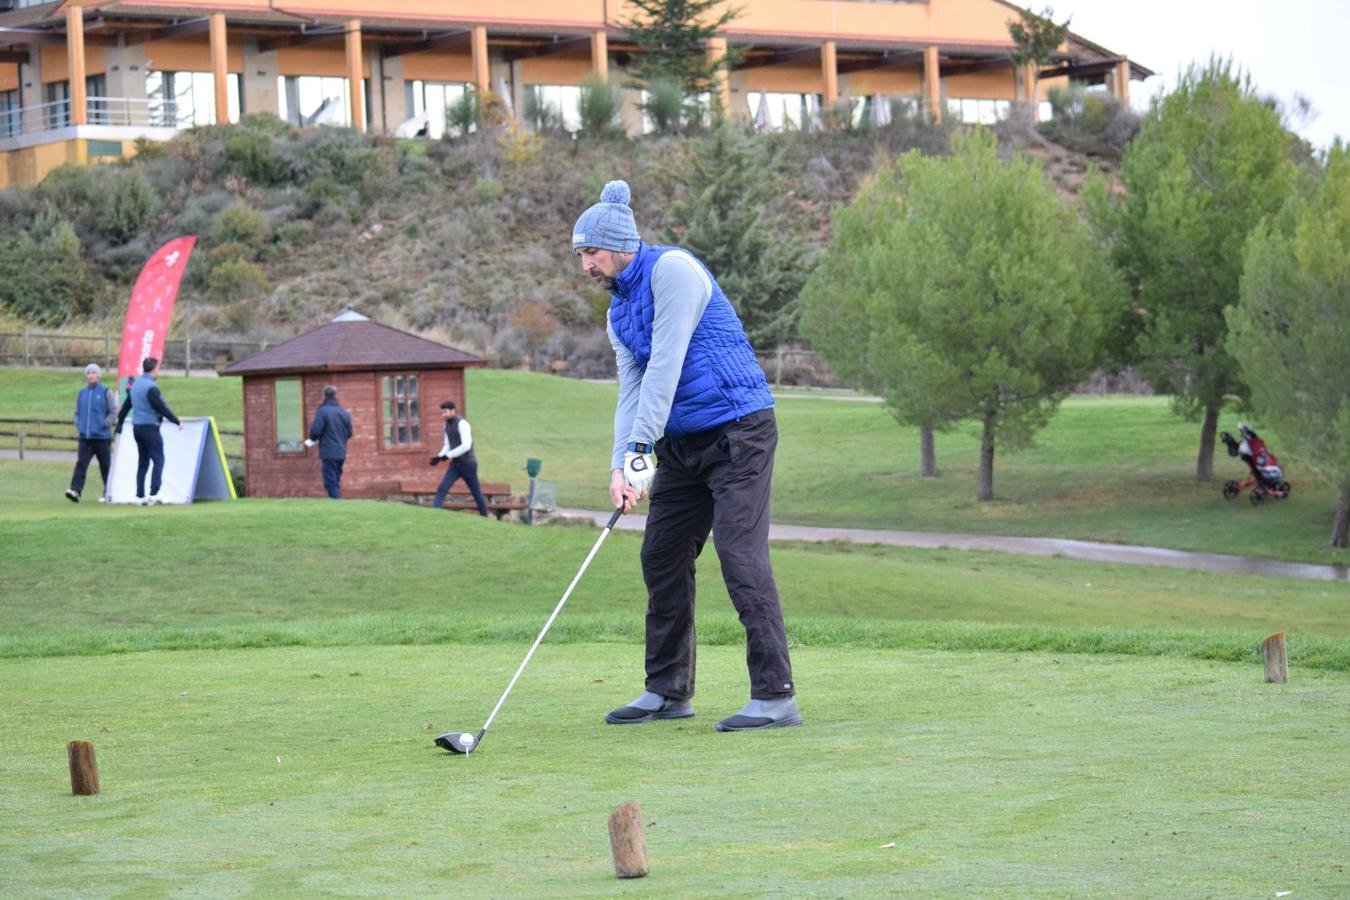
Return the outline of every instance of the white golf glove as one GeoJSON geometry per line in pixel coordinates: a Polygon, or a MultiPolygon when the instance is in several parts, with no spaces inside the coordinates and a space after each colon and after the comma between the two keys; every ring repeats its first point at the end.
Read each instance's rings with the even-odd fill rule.
{"type": "Polygon", "coordinates": [[[641,491],[648,490],[655,476],[656,460],[651,444],[630,443],[624,458],[624,477],[627,484],[641,491]]]}
{"type": "Polygon", "coordinates": [[[313,440],[308,438],[303,442],[305,447],[312,447],[317,443],[313,440]]]}

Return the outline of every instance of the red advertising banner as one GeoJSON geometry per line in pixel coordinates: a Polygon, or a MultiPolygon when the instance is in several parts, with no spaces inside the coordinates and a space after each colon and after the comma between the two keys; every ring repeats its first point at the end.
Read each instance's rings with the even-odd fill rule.
{"type": "Polygon", "coordinates": [[[120,350],[117,379],[118,389],[124,389],[128,378],[141,372],[143,359],[152,356],[161,359],[176,297],[196,236],[186,236],[171,240],[153,254],[140,273],[134,287],[126,316],[120,350]]]}

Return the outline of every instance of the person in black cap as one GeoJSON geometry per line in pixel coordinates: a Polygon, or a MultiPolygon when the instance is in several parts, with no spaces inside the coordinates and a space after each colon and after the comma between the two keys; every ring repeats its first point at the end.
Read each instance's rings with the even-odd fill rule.
{"type": "Polygon", "coordinates": [[[136,496],[143,506],[161,503],[159,495],[165,461],[163,440],[160,431],[162,420],[167,419],[182,430],[184,426],[167,405],[157,385],[156,372],[159,362],[156,357],[146,357],[142,364],[143,374],[131,384],[117,420],[117,432],[121,432],[123,423],[129,412],[132,416],[133,435],[138,451],[138,463],[136,481],[136,496]],[[145,478],[147,470],[151,470],[150,495],[145,495],[145,478]]]}
{"type": "Polygon", "coordinates": [[[447,400],[441,404],[441,412],[445,425],[445,438],[442,450],[430,458],[430,464],[434,466],[449,459],[450,464],[438,488],[433,504],[434,508],[443,508],[445,497],[457,480],[462,476],[474,499],[481,517],[488,517],[487,505],[478,480],[476,458],[473,451],[472,430],[467,420],[458,415],[455,402],[447,400]]]}

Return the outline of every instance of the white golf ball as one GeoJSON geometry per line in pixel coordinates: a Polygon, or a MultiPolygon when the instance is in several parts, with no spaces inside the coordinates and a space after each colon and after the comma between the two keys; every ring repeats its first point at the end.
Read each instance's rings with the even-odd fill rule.
{"type": "Polygon", "coordinates": [[[461,745],[466,748],[473,746],[475,739],[473,735],[467,734],[462,734],[460,741],[461,745]]]}

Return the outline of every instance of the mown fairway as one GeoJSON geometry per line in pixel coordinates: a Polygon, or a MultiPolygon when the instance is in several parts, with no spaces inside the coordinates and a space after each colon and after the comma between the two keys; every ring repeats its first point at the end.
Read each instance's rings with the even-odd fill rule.
{"type": "MultiPolygon", "coordinates": [[[[807,726],[774,733],[719,736],[712,725],[745,702],[743,634],[722,588],[712,546],[700,562],[698,717],[620,730],[599,718],[640,691],[643,592],[634,534],[612,535],[474,756],[453,758],[430,743],[439,731],[479,728],[598,533],[591,527],[525,527],[393,503],[255,500],[148,509],[65,502],[69,463],[0,462],[0,896],[323,894],[405,896],[429,891],[484,896],[1159,896],[1345,896],[1349,890],[1350,594],[1343,583],[1237,576],[985,553],[786,543],[773,548],[807,726]],[[638,883],[613,880],[604,818],[630,797],[642,803],[654,874],[638,883]],[[64,743],[76,737],[96,743],[104,793],[70,797],[64,743]],[[1291,683],[1264,685],[1257,642],[1277,628],[1290,632],[1291,683]]],[[[1039,450],[1000,462],[1007,494],[1030,490],[1005,474],[1017,464],[1045,495],[979,507],[957,495],[973,492],[973,439],[940,438],[944,479],[886,476],[875,451],[888,440],[910,468],[917,449],[875,404],[784,399],[776,518],[825,523],[1045,534],[1097,519],[1105,537],[1158,528],[1171,545],[1252,551],[1236,523],[1290,523],[1265,546],[1272,556],[1331,561],[1310,496],[1259,511],[1208,497],[1209,485],[1185,499],[1121,489],[1117,505],[1093,493],[1107,469],[1129,466],[1131,427],[1161,440],[1146,476],[1187,490],[1192,426],[1175,424],[1159,401],[1077,401],[1065,410],[1039,450]],[[964,439],[972,468],[962,473],[955,446],[964,439]]],[[[486,477],[512,479],[527,454],[541,456],[565,504],[601,506],[611,387],[497,372],[471,375],[470,404],[486,477]]],[[[238,416],[237,383],[196,379],[165,384],[177,412],[238,416]]],[[[66,378],[7,393],[50,405],[71,392],[66,378]]]]}
{"type": "MultiPolygon", "coordinates": [[[[1214,483],[1199,484],[1192,479],[1199,428],[1172,415],[1164,398],[1070,398],[1031,450],[998,455],[995,468],[995,502],[975,502],[979,442],[973,425],[936,439],[941,478],[918,477],[918,431],[899,427],[878,403],[787,397],[778,399],[780,442],[776,468],[773,514],[775,521],[834,526],[1065,537],[1326,563],[1350,561],[1345,551],[1327,547],[1336,497],[1275,434],[1266,434],[1295,488],[1295,497],[1254,510],[1245,499],[1227,503],[1219,494],[1223,479],[1243,477],[1243,466],[1219,449],[1214,483]]],[[[605,508],[614,387],[522,372],[469,371],[467,414],[473,423],[481,477],[525,488],[524,459],[542,458],[544,478],[556,481],[561,506],[605,508]]],[[[81,380],[79,373],[0,368],[0,417],[68,418],[81,380]]],[[[215,415],[222,428],[241,428],[241,390],[237,379],[162,378],[166,398],[180,415],[215,415]]],[[[1237,413],[1228,413],[1220,426],[1234,431],[1237,413]]]]}

